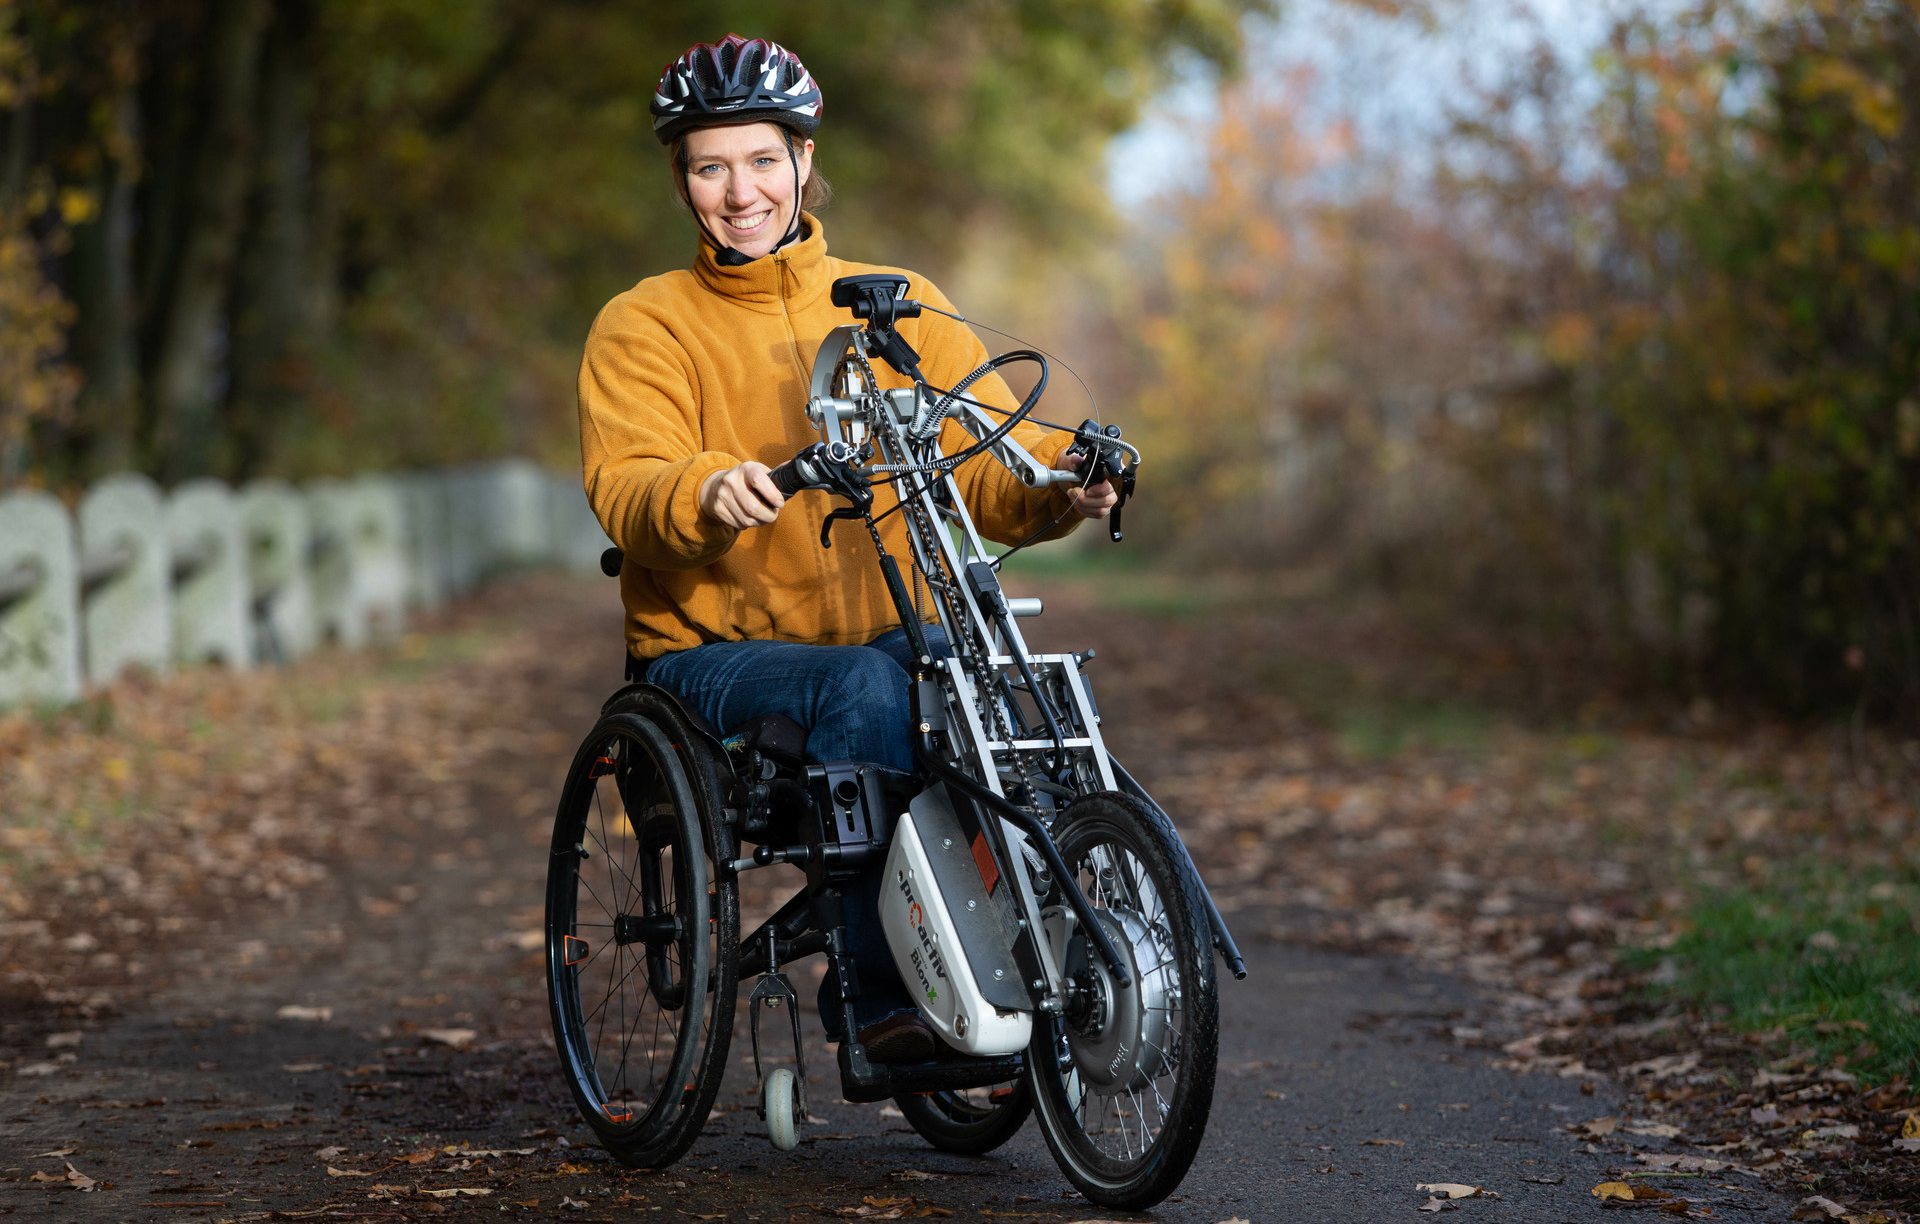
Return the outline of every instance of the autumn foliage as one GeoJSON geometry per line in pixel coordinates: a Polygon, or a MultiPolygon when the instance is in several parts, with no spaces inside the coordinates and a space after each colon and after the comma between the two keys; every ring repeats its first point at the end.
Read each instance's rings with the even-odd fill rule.
{"type": "Polygon", "coordinates": [[[1604,93],[1583,102],[1574,69],[1545,47],[1515,64],[1501,86],[1460,105],[1433,174],[1411,174],[1345,139],[1339,124],[1301,122],[1310,78],[1280,93],[1243,87],[1224,109],[1206,187],[1176,200],[1139,313],[1140,406],[1161,455],[1178,455],[1186,531],[1246,556],[1318,559],[1386,588],[1416,608],[1540,631],[1622,667],[1696,686],[1760,694],[1789,709],[1915,714],[1920,700],[1920,500],[1920,122],[1909,111],[1920,80],[1920,8],[1805,1],[1758,11],[1713,3],[1619,23],[1597,69],[1604,93]]]}

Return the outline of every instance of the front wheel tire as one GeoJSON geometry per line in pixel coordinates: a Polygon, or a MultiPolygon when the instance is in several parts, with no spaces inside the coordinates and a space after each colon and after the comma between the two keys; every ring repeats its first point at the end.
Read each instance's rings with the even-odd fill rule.
{"type": "Polygon", "coordinates": [[[1070,1006],[1061,1015],[1037,1012],[1027,1065],[1034,1109],[1047,1143],[1064,1175],[1087,1200],[1111,1209],[1143,1210],[1161,1201],[1180,1184],[1198,1151],[1210,1112],[1218,1047],[1217,989],[1204,895],[1166,819],[1130,795],[1102,791],[1071,804],[1052,830],[1063,857],[1086,894],[1130,969],[1132,986],[1118,987],[1064,906],[1050,907],[1044,917],[1070,982],[1070,1006]]]}

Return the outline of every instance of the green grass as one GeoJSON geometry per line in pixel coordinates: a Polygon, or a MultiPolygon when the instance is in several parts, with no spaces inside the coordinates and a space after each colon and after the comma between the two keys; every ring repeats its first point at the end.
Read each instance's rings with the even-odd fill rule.
{"type": "Polygon", "coordinates": [[[1739,1031],[1776,1031],[1795,1047],[1812,1050],[1826,1064],[1841,1064],[1873,1083],[1913,1074],[1920,1065],[1920,881],[1910,876],[1848,874],[1824,867],[1782,871],[1768,882],[1702,895],[1693,905],[1679,940],[1670,947],[1637,949],[1628,958],[1637,969],[1656,970],[1670,957],[1672,966],[1654,976],[1671,980],[1647,989],[1651,1003],[1685,1002],[1720,1018],[1739,1031]]]}
{"type": "Polygon", "coordinates": [[[1469,704],[1404,700],[1395,702],[1359,703],[1344,710],[1337,719],[1342,746],[1350,756],[1363,761],[1383,761],[1411,748],[1432,751],[1478,753],[1490,745],[1497,721],[1491,712],[1469,704]]]}

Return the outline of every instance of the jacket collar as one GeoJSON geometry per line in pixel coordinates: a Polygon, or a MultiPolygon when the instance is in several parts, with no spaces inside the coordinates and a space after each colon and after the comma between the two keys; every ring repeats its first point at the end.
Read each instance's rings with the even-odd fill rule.
{"type": "Polygon", "coordinates": [[[717,262],[715,245],[702,238],[692,270],[697,280],[714,293],[761,312],[778,313],[784,298],[788,310],[809,308],[826,290],[826,242],[820,222],[810,213],[802,212],[804,237],[752,262],[731,266],[717,262]]]}

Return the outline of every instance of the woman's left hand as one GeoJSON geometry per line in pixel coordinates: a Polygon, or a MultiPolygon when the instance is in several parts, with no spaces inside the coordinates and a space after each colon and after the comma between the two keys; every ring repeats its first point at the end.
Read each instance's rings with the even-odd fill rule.
{"type": "MultiPolygon", "coordinates": [[[[1085,487],[1073,486],[1066,490],[1074,511],[1084,518],[1097,520],[1106,518],[1118,501],[1118,494],[1110,481],[1104,480],[1100,483],[1085,487]]],[[[1089,456],[1066,452],[1063,456],[1067,468],[1077,471],[1085,466],[1089,456]]]]}

